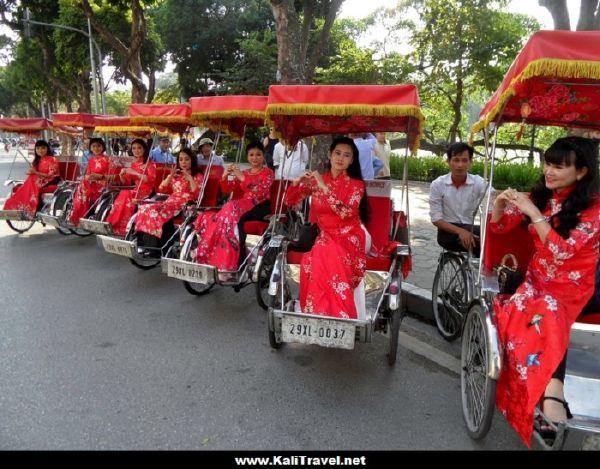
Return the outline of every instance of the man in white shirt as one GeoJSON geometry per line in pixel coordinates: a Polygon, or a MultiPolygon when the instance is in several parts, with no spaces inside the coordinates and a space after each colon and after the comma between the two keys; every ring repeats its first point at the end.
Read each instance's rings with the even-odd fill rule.
{"type": "Polygon", "coordinates": [[[437,241],[443,248],[453,251],[466,251],[472,248],[474,257],[479,257],[480,246],[479,242],[480,226],[473,226],[475,210],[486,192],[486,181],[478,175],[473,175],[468,172],[473,162],[473,148],[464,143],[454,143],[447,149],[447,162],[450,168],[450,173],[439,177],[432,182],[430,188],[430,217],[432,222],[438,229],[437,241]]]}
{"type": "Polygon", "coordinates": [[[296,145],[291,153],[287,154],[285,142],[281,141],[276,144],[273,153],[273,164],[275,168],[275,175],[276,179],[295,179],[302,175],[306,170],[307,165],[309,161],[309,152],[307,146],[301,139],[296,145]]]}
{"type": "Polygon", "coordinates": [[[390,143],[386,138],[385,133],[377,132],[375,134],[376,142],[373,150],[376,157],[383,163],[383,167],[376,176],[376,179],[390,179],[391,175],[390,168],[390,161],[391,147],[390,143]]]}

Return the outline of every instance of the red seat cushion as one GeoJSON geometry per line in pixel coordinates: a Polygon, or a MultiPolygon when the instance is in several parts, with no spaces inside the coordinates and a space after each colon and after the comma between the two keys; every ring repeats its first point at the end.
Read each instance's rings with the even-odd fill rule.
{"type": "Polygon", "coordinates": [[[587,314],[584,316],[579,317],[576,322],[590,324],[599,324],[600,326],[600,312],[597,313],[587,314]]]}
{"type": "Polygon", "coordinates": [[[371,257],[367,257],[366,269],[370,271],[389,271],[391,264],[391,259],[388,257],[381,257],[375,258],[371,257]]]}
{"type": "Polygon", "coordinates": [[[300,264],[302,259],[302,256],[306,253],[293,251],[288,251],[287,256],[287,260],[288,264],[300,264]]]}
{"type": "Polygon", "coordinates": [[[495,266],[499,265],[504,255],[510,253],[514,255],[517,259],[519,271],[524,274],[533,255],[534,251],[534,246],[530,235],[526,227],[520,226],[504,234],[496,234],[491,231],[489,223],[490,215],[488,215],[488,220],[485,249],[483,255],[485,269],[491,271],[495,266]]]}
{"type": "Polygon", "coordinates": [[[248,221],[244,223],[244,231],[248,234],[257,235],[261,235],[265,232],[269,225],[267,222],[259,221],[248,221]]]}
{"type": "Polygon", "coordinates": [[[41,190],[41,193],[44,194],[53,193],[57,190],[58,186],[59,185],[54,184],[43,187],[41,190]]]}

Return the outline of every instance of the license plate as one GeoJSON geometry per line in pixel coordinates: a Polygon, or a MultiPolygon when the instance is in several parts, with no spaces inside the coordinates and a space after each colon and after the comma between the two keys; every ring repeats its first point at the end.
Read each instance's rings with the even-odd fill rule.
{"type": "Polygon", "coordinates": [[[281,337],[283,342],[295,342],[309,344],[314,344],[326,347],[349,349],[353,349],[355,341],[355,325],[346,322],[326,319],[310,318],[288,315],[282,315],[282,333],[281,337]]]}
{"type": "Polygon", "coordinates": [[[40,217],[42,222],[47,225],[49,226],[56,227],[60,227],[60,223],[58,217],[53,216],[49,215],[41,215],[40,217]]]}
{"type": "Polygon", "coordinates": [[[106,252],[130,258],[134,257],[135,246],[133,242],[121,240],[118,239],[100,235],[98,238],[101,245],[106,252]]]}
{"type": "Polygon", "coordinates": [[[214,282],[214,268],[189,262],[182,261],[175,259],[167,259],[167,275],[170,277],[193,283],[207,284],[214,282]]]}
{"type": "Polygon", "coordinates": [[[79,227],[87,231],[100,234],[109,235],[109,236],[113,234],[112,227],[109,223],[103,222],[87,219],[80,219],[79,227]]]}

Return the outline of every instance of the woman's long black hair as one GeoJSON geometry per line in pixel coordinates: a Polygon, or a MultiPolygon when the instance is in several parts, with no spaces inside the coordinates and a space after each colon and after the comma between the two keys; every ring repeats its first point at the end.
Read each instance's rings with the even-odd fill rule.
{"type": "MultiPolygon", "coordinates": [[[[353,158],[351,163],[347,170],[347,173],[350,178],[357,180],[362,181],[364,186],[364,181],[361,170],[359,156],[359,149],[351,138],[342,136],[335,138],[330,146],[330,155],[338,144],[345,144],[350,146],[353,154],[353,158]]],[[[366,185],[365,187],[365,191],[361,199],[359,206],[359,215],[362,222],[366,225],[369,219],[368,204],[367,205],[366,185]]]]}
{"type": "Polygon", "coordinates": [[[46,140],[44,140],[40,139],[35,142],[34,149],[34,159],[32,163],[32,167],[37,170],[38,169],[38,165],[41,159],[41,157],[36,151],[38,147],[46,147],[47,149],[47,156],[53,156],[53,153],[51,148],[46,140]]]}
{"type": "MultiPolygon", "coordinates": [[[[562,238],[568,239],[570,231],[580,222],[580,213],[591,205],[593,197],[598,194],[598,141],[582,137],[572,136],[558,139],[552,144],[544,154],[544,162],[569,166],[574,164],[577,169],[587,168],[587,172],[576,184],[574,189],[567,197],[563,203],[560,211],[551,217],[550,224],[562,238]]],[[[544,174],[541,179],[531,191],[531,200],[542,213],[546,208],[554,192],[546,187],[544,174]]]]}
{"type": "Polygon", "coordinates": [[[184,153],[190,157],[191,161],[191,166],[190,171],[192,176],[195,176],[199,171],[198,163],[196,155],[194,154],[192,150],[188,147],[189,148],[183,148],[179,151],[177,155],[176,166],[179,169],[181,169],[179,161],[179,154],[184,153]]]}
{"type": "Polygon", "coordinates": [[[149,155],[149,151],[148,146],[145,140],[140,138],[135,138],[131,143],[130,148],[132,148],[133,144],[138,144],[142,146],[144,150],[144,153],[143,162],[146,163],[148,159],[149,155]]]}

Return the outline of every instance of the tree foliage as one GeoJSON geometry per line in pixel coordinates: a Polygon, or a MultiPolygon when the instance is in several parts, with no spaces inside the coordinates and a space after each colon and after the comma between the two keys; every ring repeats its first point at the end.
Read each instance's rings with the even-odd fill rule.
{"type": "Polygon", "coordinates": [[[272,67],[270,55],[274,52],[272,32],[273,20],[268,3],[263,0],[167,0],[156,10],[156,19],[160,36],[171,59],[176,65],[182,95],[186,98],[213,93],[222,94],[239,90],[252,91],[254,87],[248,82],[253,80],[256,87],[255,92],[264,88],[264,77],[272,67]]]}

